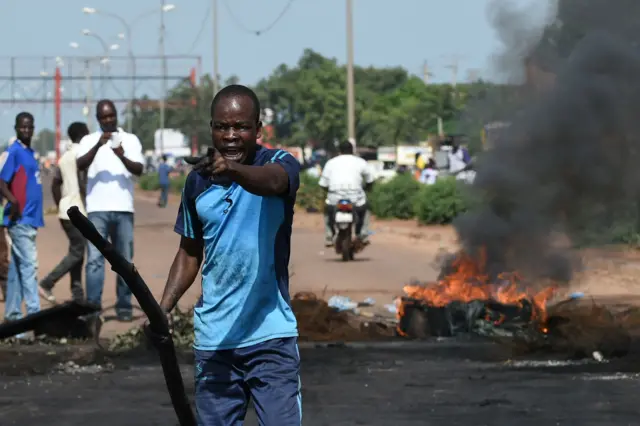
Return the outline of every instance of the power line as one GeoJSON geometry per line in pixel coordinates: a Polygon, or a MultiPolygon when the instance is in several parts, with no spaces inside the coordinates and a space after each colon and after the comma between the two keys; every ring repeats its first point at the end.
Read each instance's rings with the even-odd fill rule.
{"type": "Polygon", "coordinates": [[[258,36],[264,34],[274,28],[277,23],[284,17],[291,7],[295,0],[289,0],[275,19],[268,25],[262,28],[257,30],[246,27],[235,15],[226,0],[222,0],[224,6],[231,18],[236,24],[241,29],[246,32],[258,36]]]}
{"type": "Polygon", "coordinates": [[[206,25],[209,21],[211,9],[211,5],[210,1],[206,11],[203,15],[203,18],[201,22],[200,27],[196,36],[188,52],[190,55],[195,50],[200,41],[206,27],[206,25]]]}

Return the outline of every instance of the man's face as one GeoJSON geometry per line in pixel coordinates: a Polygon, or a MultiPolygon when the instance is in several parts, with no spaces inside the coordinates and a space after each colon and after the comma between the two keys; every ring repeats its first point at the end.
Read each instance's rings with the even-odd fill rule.
{"type": "Polygon", "coordinates": [[[106,103],[99,106],[97,113],[97,119],[103,132],[113,132],[117,131],[117,113],[115,109],[111,104],[106,103]]]}
{"type": "Polygon", "coordinates": [[[212,139],[213,145],[225,159],[243,164],[252,157],[256,149],[257,141],[261,136],[261,122],[257,121],[253,103],[249,96],[232,96],[221,98],[214,109],[211,124],[212,139]]]}
{"type": "Polygon", "coordinates": [[[25,143],[30,143],[33,136],[34,130],[34,123],[32,119],[27,117],[24,117],[20,119],[15,127],[16,133],[16,137],[20,140],[25,143]]]}

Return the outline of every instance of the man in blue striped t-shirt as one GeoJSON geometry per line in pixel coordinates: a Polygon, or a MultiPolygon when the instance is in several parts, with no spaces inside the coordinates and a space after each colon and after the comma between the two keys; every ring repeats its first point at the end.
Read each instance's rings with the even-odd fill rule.
{"type": "Polygon", "coordinates": [[[211,104],[211,124],[214,153],[204,159],[187,177],[175,227],[181,238],[179,249],[172,266],[161,303],[163,309],[169,313],[193,282],[202,263],[202,293],[194,311],[196,374],[196,405],[199,424],[209,426],[239,424],[245,416],[249,400],[253,398],[260,423],[269,426],[301,425],[301,407],[297,322],[290,305],[288,271],[294,202],[299,183],[300,163],[286,151],[267,149],[256,144],[261,132],[259,103],[254,92],[244,86],[232,85],[220,90],[211,104]]]}

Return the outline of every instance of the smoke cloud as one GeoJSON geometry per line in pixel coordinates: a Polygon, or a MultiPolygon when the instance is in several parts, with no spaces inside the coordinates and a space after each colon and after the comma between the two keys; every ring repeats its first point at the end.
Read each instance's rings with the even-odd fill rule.
{"type": "Polygon", "coordinates": [[[561,0],[551,8],[555,13],[543,28],[527,24],[528,9],[517,13],[495,2],[491,11],[492,21],[503,40],[508,40],[496,63],[507,74],[522,76],[523,63],[529,64],[529,84],[514,89],[496,105],[495,99],[476,106],[484,111],[500,109],[501,120],[511,123],[492,149],[482,155],[477,166],[477,177],[471,191],[480,198],[476,207],[455,222],[462,243],[471,253],[486,249],[490,271],[495,273],[517,269],[535,277],[545,277],[568,282],[577,265],[571,255],[571,246],[628,237],[639,225],[640,180],[640,23],[637,19],[640,0],[561,0]]]}

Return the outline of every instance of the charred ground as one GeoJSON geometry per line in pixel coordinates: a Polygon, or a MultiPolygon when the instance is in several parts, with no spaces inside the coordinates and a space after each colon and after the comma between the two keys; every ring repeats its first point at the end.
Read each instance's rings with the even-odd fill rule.
{"type": "MultiPolygon", "coordinates": [[[[604,425],[611,426],[636,424],[639,412],[635,396],[639,388],[640,372],[636,349],[626,358],[606,363],[589,363],[553,366],[544,360],[510,362],[504,347],[481,341],[458,339],[422,342],[352,344],[347,346],[305,345],[301,347],[305,425],[484,425],[491,426],[512,425],[516,419],[519,425],[604,425]]],[[[6,372],[0,379],[3,391],[0,401],[0,413],[3,425],[21,425],[42,424],[66,426],[83,425],[90,419],[92,425],[177,425],[154,354],[133,353],[113,358],[99,355],[89,347],[72,350],[76,365],[56,366],[70,357],[69,347],[27,347],[0,350],[0,371],[6,372]],[[103,369],[92,366],[97,361],[103,369]]],[[[183,368],[188,393],[193,393],[192,371],[189,354],[185,354],[183,368]]],[[[251,411],[247,424],[257,424],[251,411]]]]}

